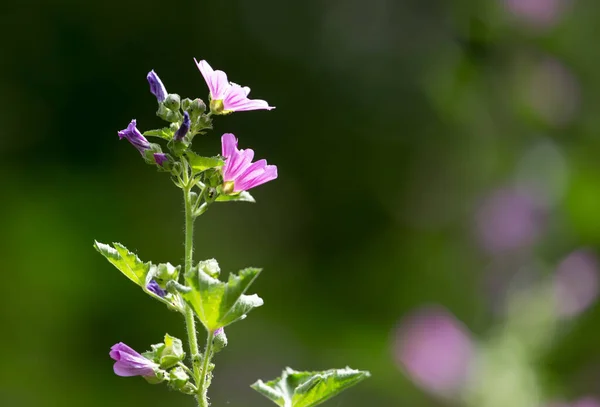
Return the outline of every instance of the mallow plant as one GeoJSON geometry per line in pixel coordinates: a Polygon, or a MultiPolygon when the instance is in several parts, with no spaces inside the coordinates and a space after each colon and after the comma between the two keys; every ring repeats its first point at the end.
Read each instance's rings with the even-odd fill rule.
{"type": "MultiPolygon", "coordinates": [[[[168,92],[157,74],[152,70],[147,76],[151,92],[158,101],[157,116],[168,123],[164,127],[141,132],[135,119],[117,134],[136,148],[145,162],[171,177],[173,184],[182,191],[185,212],[184,266],[161,263],[144,262],[120,243],[106,244],[95,241],[94,248],[148,295],[183,317],[187,334],[187,348],[180,339],[167,334],[161,342],[150,345],[148,350],[141,353],[120,342],[111,347],[109,355],[114,361],[114,372],[119,376],[140,376],[152,384],[163,383],[172,389],[194,397],[199,407],[209,407],[208,390],[215,371],[215,357],[228,343],[225,327],[244,319],[250,311],[263,305],[263,300],[256,294],[247,294],[249,287],[262,271],[258,268],[248,267],[223,279],[218,262],[214,258],[194,262],[194,222],[214,204],[233,201],[255,202],[248,190],[278,178],[277,167],[255,157],[252,148],[238,148],[238,140],[234,134],[226,133],[221,136],[221,154],[193,152],[192,146],[195,136],[207,134],[213,127],[212,118],[242,111],[275,109],[265,101],[249,98],[250,88],[229,81],[225,72],[213,69],[205,60],[195,62],[209,88],[208,105],[201,99],[182,98],[177,94],[168,92]],[[198,336],[198,327],[202,328],[206,337],[201,351],[198,336]],[[149,142],[151,136],[159,143],[149,142]]],[[[251,387],[281,407],[309,407],[317,405],[370,376],[369,372],[345,368],[316,371],[297,371],[287,367],[279,377],[268,381],[257,380],[251,387]]]]}

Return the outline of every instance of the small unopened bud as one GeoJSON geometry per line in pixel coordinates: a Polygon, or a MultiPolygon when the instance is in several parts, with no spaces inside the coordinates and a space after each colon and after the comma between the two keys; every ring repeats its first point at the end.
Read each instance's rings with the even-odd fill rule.
{"type": "Polygon", "coordinates": [[[203,114],[206,109],[206,105],[201,99],[197,98],[192,101],[191,102],[188,109],[183,108],[186,110],[189,110],[192,115],[196,115],[203,114]]]}
{"type": "Polygon", "coordinates": [[[184,111],[188,111],[190,108],[191,103],[192,105],[192,100],[188,98],[184,98],[181,102],[181,107],[184,111]]]}
{"type": "Polygon", "coordinates": [[[215,353],[220,351],[225,347],[227,346],[228,342],[227,338],[224,331],[224,328],[219,328],[214,332],[213,339],[213,350],[215,353]]]}
{"type": "Polygon", "coordinates": [[[200,261],[197,267],[200,271],[201,270],[210,276],[214,278],[218,277],[220,273],[220,268],[217,261],[214,259],[208,259],[210,260],[200,261]]]}
{"type": "Polygon", "coordinates": [[[169,385],[175,389],[180,390],[184,388],[184,386],[189,382],[189,377],[183,368],[178,366],[169,372],[169,385]]]}
{"type": "Polygon", "coordinates": [[[166,98],[164,102],[165,106],[170,109],[173,110],[179,110],[180,106],[180,96],[177,94],[169,94],[166,98]]]}

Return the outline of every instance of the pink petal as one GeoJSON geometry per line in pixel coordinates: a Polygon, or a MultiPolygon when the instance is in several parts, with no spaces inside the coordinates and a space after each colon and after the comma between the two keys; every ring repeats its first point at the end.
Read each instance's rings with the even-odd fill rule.
{"type": "Polygon", "coordinates": [[[232,85],[228,90],[223,101],[224,110],[239,111],[254,110],[263,109],[270,110],[274,108],[269,106],[267,102],[263,100],[251,100],[246,97],[251,88],[245,87],[243,88],[238,85],[232,85]]]}
{"type": "Polygon", "coordinates": [[[237,140],[234,134],[230,133],[226,133],[222,135],[222,154],[224,157],[228,157],[232,156],[237,153],[237,140]]]}
{"type": "Polygon", "coordinates": [[[252,179],[246,179],[241,182],[235,186],[234,191],[237,192],[250,189],[263,184],[272,180],[276,179],[278,175],[277,172],[277,167],[274,165],[267,165],[262,173],[252,179]]]}
{"type": "Polygon", "coordinates": [[[254,156],[254,151],[251,149],[247,149],[245,150],[240,150],[238,154],[234,154],[234,155],[228,158],[223,169],[223,173],[224,181],[232,181],[239,177],[250,165],[254,156]]]}
{"type": "Polygon", "coordinates": [[[219,70],[215,71],[212,68],[204,59],[199,62],[195,60],[197,65],[203,76],[209,88],[212,99],[219,100],[223,99],[228,89],[231,85],[228,83],[227,76],[224,72],[219,70]]]}

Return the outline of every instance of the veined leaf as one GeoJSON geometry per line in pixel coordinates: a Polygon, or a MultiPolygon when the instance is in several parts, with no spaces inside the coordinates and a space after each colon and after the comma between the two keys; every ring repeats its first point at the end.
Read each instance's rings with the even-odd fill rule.
{"type": "Polygon", "coordinates": [[[149,130],[143,133],[144,136],[149,136],[158,137],[162,138],[166,140],[170,140],[173,138],[173,134],[174,134],[173,130],[168,127],[165,127],[165,128],[149,130]]]}
{"type": "Polygon", "coordinates": [[[190,151],[189,150],[186,154],[192,169],[198,172],[204,171],[208,169],[222,166],[225,162],[219,157],[203,157],[196,154],[190,151]]]}
{"type": "Polygon", "coordinates": [[[244,318],[249,311],[263,304],[263,300],[255,294],[250,296],[244,294],[261,270],[256,268],[247,268],[239,272],[239,275],[230,274],[228,281],[224,282],[212,277],[198,267],[194,267],[190,276],[185,276],[192,288],[190,292],[181,295],[190,306],[206,328],[213,331],[244,318]]]}
{"type": "Polygon", "coordinates": [[[280,377],[266,383],[260,380],[253,384],[251,387],[271,400],[281,407],[313,407],[325,401],[370,376],[370,372],[355,370],[348,367],[344,369],[335,369],[319,372],[299,372],[287,367],[280,377]]]}
{"type": "Polygon", "coordinates": [[[143,263],[136,255],[132,253],[124,246],[119,243],[113,243],[114,248],[112,246],[95,241],[94,247],[101,254],[128,278],[135,283],[145,289],[147,275],[151,267],[151,262],[143,263]]]}

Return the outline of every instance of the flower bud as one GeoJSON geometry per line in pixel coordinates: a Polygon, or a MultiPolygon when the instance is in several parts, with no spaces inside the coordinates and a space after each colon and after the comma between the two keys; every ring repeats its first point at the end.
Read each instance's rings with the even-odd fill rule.
{"type": "Polygon", "coordinates": [[[116,344],[111,348],[110,355],[111,358],[116,361],[114,365],[114,372],[119,376],[127,377],[132,376],[142,376],[156,379],[158,370],[158,365],[140,354],[125,344],[121,342],[116,344]]]}
{"type": "Polygon", "coordinates": [[[153,157],[157,165],[163,167],[163,164],[168,161],[168,158],[166,154],[162,153],[155,153],[154,152],[153,157]]]}
{"type": "Polygon", "coordinates": [[[155,275],[156,278],[162,280],[160,281],[166,282],[172,280],[177,280],[181,266],[176,267],[168,263],[162,263],[158,265],[156,274],[155,275]]]}
{"type": "Polygon", "coordinates": [[[177,141],[181,140],[186,136],[190,129],[191,124],[190,117],[187,111],[184,111],[184,117],[182,123],[178,129],[175,133],[173,139],[177,141]]]}
{"type": "Polygon", "coordinates": [[[208,275],[214,278],[218,278],[218,277],[220,273],[220,268],[217,261],[214,259],[208,259],[210,260],[200,261],[197,266],[198,270],[202,270],[204,272],[208,275]]]}
{"type": "Polygon", "coordinates": [[[215,353],[220,352],[223,348],[227,346],[228,342],[227,338],[224,331],[224,328],[219,328],[214,332],[213,339],[213,350],[215,353]]]}
{"type": "Polygon", "coordinates": [[[169,372],[169,385],[173,388],[177,390],[182,390],[189,380],[189,377],[185,371],[182,367],[176,367],[169,372]]]}
{"type": "Polygon", "coordinates": [[[179,339],[166,334],[164,340],[164,347],[161,351],[159,357],[160,364],[161,368],[166,369],[174,366],[185,358],[185,353],[183,349],[182,341],[179,339]]]}
{"type": "Polygon", "coordinates": [[[152,70],[147,74],[147,79],[150,85],[150,90],[152,94],[156,96],[158,102],[160,103],[164,102],[167,96],[167,92],[162,82],[156,73],[152,70]]]}
{"type": "Polygon", "coordinates": [[[146,288],[147,288],[147,290],[155,294],[160,297],[165,297],[167,293],[164,289],[162,289],[158,283],[155,280],[151,280],[148,284],[146,288]]]}
{"type": "Polygon", "coordinates": [[[192,105],[192,100],[188,98],[184,98],[181,102],[181,107],[184,111],[188,111],[190,108],[191,103],[192,105]]]}
{"type": "MultiPolygon", "coordinates": [[[[204,113],[206,109],[206,105],[205,104],[201,99],[197,98],[190,102],[189,111],[194,115],[198,115],[204,113]]],[[[187,110],[189,109],[184,109],[187,110]]]]}
{"type": "Polygon", "coordinates": [[[168,94],[164,102],[164,104],[168,109],[175,110],[179,110],[180,106],[180,96],[177,94],[168,94]]]}
{"type": "Polygon", "coordinates": [[[166,121],[173,123],[178,122],[180,121],[182,117],[180,113],[178,111],[174,111],[166,107],[165,104],[160,104],[156,114],[158,117],[166,121]]]}

